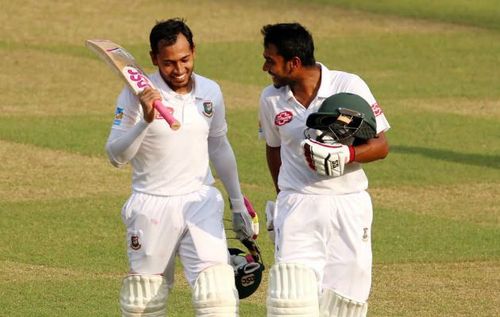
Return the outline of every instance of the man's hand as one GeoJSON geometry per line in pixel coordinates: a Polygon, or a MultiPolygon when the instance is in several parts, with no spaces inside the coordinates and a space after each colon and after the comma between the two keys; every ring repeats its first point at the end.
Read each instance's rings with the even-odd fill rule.
{"type": "Polygon", "coordinates": [[[144,116],[144,120],[149,123],[150,123],[154,120],[156,115],[156,111],[154,107],[153,106],[153,102],[156,100],[162,100],[161,95],[158,90],[149,87],[147,88],[146,88],[140,93],[138,95],[139,100],[143,109],[144,116]]]}
{"type": "Polygon", "coordinates": [[[230,202],[232,214],[232,218],[233,230],[236,234],[236,236],[239,240],[248,239],[256,239],[259,233],[259,226],[258,217],[252,205],[246,197],[242,199],[230,199],[230,202]]]}
{"type": "Polygon", "coordinates": [[[311,139],[307,139],[301,142],[305,159],[309,167],[320,175],[324,175],[333,177],[337,177],[344,174],[344,168],[346,164],[352,162],[354,159],[355,154],[353,146],[347,146],[340,143],[328,144],[322,143],[311,139]]]}

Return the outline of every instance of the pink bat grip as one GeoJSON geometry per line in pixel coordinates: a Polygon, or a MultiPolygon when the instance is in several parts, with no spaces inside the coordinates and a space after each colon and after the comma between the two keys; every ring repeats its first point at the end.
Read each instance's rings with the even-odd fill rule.
{"type": "Polygon", "coordinates": [[[161,101],[162,100],[155,100],[153,104],[153,105],[162,116],[167,122],[172,130],[178,130],[180,127],[180,123],[174,118],[169,110],[165,107],[161,101]]]}

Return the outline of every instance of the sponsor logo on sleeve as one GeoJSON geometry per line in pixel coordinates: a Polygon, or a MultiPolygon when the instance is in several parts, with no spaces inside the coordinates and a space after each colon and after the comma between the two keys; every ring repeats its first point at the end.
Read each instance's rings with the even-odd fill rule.
{"type": "Polygon", "coordinates": [[[117,126],[121,125],[122,120],[124,115],[123,110],[124,112],[124,109],[120,107],[117,107],[115,111],[115,115],[113,124],[117,126]]]}
{"type": "Polygon", "coordinates": [[[383,112],[381,108],[379,107],[378,103],[375,102],[375,103],[371,105],[372,110],[375,116],[379,116],[379,115],[383,114],[383,112]]]}
{"type": "Polygon", "coordinates": [[[292,121],[293,119],[293,113],[290,111],[282,111],[275,116],[275,121],[274,119],[275,125],[280,126],[284,125],[292,121]]]}
{"type": "Polygon", "coordinates": [[[265,138],[264,136],[264,132],[260,121],[259,119],[258,126],[258,137],[259,139],[263,139],[265,138]]]}

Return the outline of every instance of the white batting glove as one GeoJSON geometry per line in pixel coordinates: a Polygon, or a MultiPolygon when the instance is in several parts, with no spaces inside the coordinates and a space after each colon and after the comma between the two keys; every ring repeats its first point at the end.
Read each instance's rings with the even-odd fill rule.
{"type": "Polygon", "coordinates": [[[353,146],[344,145],[340,143],[328,144],[323,143],[310,139],[305,139],[301,144],[305,159],[309,167],[320,175],[323,175],[333,177],[337,177],[343,175],[345,165],[353,161],[354,159],[354,150],[353,146]]]}
{"type": "Polygon", "coordinates": [[[236,234],[236,236],[239,240],[248,239],[257,239],[259,232],[259,223],[257,213],[248,199],[245,197],[242,199],[230,199],[230,203],[232,212],[232,218],[233,230],[236,234]]]}

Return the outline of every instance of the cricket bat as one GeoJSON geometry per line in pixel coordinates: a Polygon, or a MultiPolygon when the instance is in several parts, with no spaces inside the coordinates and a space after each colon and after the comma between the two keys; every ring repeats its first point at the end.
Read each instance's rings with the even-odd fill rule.
{"type": "MultiPolygon", "coordinates": [[[[143,91],[147,87],[155,88],[153,84],[129,52],[119,45],[109,40],[94,39],[85,41],[86,46],[106,62],[117,75],[125,81],[125,82],[136,95],[143,91]]],[[[156,100],[153,105],[155,109],[159,112],[169,125],[171,129],[176,130],[180,128],[180,124],[172,115],[171,111],[164,106],[161,100],[156,100]]]]}

